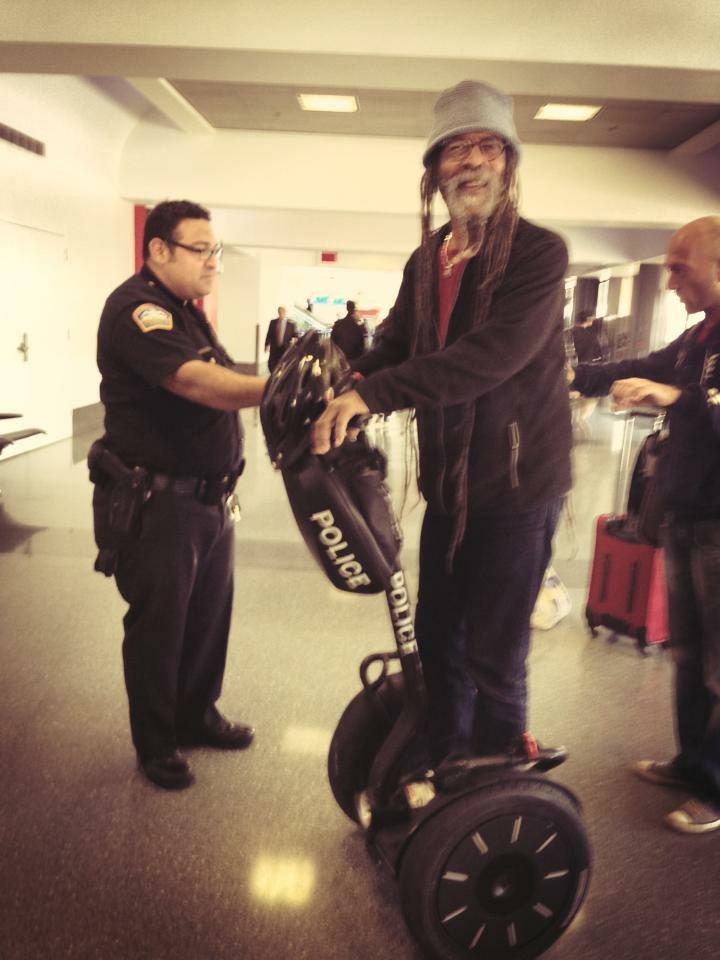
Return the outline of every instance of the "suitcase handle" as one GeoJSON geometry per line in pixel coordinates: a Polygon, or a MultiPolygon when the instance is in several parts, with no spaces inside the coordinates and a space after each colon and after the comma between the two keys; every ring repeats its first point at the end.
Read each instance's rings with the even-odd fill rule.
{"type": "Polygon", "coordinates": [[[637,588],[639,568],[639,563],[635,561],[631,563],[630,578],[628,587],[627,604],[626,608],[629,613],[633,611],[634,607],[637,588]]]}

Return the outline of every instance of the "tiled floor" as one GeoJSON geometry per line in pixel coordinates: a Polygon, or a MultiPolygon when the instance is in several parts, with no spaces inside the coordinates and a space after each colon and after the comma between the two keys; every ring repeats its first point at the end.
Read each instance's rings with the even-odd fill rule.
{"type": "MultiPolygon", "coordinates": [[[[240,486],[244,517],[238,529],[237,596],[222,707],[228,715],[251,721],[257,728],[256,744],[242,755],[193,751],[196,786],[176,796],[154,788],[137,774],[128,734],[120,655],[122,603],[112,583],[94,572],[89,489],[84,463],[73,463],[70,440],[0,462],[0,647],[3,659],[0,674],[0,956],[5,960],[270,960],[280,957],[313,960],[416,959],[420,956],[403,925],[394,880],[367,858],[362,837],[334,804],[325,778],[326,749],[338,715],[358,688],[357,665],[366,653],[392,646],[384,599],[337,594],[314,566],[293,522],[280,479],[271,472],[255,417],[248,415],[248,468],[240,486]]],[[[545,954],[550,960],[716,960],[719,936],[720,837],[683,838],[662,827],[662,815],[684,796],[679,792],[645,785],[626,771],[632,759],[671,754],[670,665],[664,651],[641,658],[631,643],[589,638],[582,618],[594,515],[612,506],[617,454],[611,449],[612,419],[598,410],[592,419],[593,436],[577,444],[573,526],[566,518],[557,536],[555,565],[571,592],[574,610],[560,625],[535,636],[531,664],[533,728],[542,741],[568,744],[571,759],[552,776],[578,793],[594,850],[594,869],[588,901],[570,930],[545,954]]],[[[400,491],[404,445],[397,415],[376,433],[391,452],[393,488],[400,491]]],[[[404,565],[414,584],[420,507],[406,515],[404,565]]]]}

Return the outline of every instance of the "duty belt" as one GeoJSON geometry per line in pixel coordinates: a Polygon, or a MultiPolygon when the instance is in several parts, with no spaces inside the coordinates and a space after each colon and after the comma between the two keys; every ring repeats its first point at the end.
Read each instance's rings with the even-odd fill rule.
{"type": "Polygon", "coordinates": [[[220,502],[224,496],[230,494],[234,490],[237,479],[236,474],[230,474],[217,478],[207,478],[188,476],[176,476],[153,472],[150,476],[149,490],[153,492],[168,492],[180,495],[193,496],[201,502],[209,504],[220,502]]]}
{"type": "Polygon", "coordinates": [[[244,460],[240,464],[238,470],[220,477],[209,478],[192,476],[183,476],[154,473],[141,466],[129,467],[114,453],[105,446],[104,438],[93,442],[88,455],[88,465],[90,469],[90,478],[93,483],[107,484],[110,480],[113,487],[120,486],[139,490],[143,492],[170,492],[181,495],[194,496],[201,502],[210,504],[218,503],[227,495],[233,492],[238,478],[244,467],[244,460]]]}

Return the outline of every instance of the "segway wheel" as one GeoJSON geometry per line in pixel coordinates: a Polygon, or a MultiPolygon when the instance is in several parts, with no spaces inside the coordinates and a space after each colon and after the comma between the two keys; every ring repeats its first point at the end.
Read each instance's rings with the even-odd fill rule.
{"type": "Polygon", "coordinates": [[[590,850],[578,807],[568,792],[549,781],[519,776],[466,794],[423,823],[411,839],[402,860],[399,877],[401,905],[410,931],[430,956],[439,960],[525,960],[538,956],[563,933],[584,900],[590,872],[590,850]]]}
{"type": "Polygon", "coordinates": [[[401,673],[387,675],[376,688],[364,689],[351,700],[342,715],[331,741],[328,759],[328,777],[333,794],[339,806],[355,822],[359,821],[356,805],[357,797],[367,786],[374,759],[402,710],[404,685],[401,673]]]}

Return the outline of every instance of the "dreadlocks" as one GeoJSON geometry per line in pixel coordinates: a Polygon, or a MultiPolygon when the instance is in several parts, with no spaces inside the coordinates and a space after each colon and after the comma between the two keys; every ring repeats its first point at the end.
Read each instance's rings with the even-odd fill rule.
{"type": "MultiPolygon", "coordinates": [[[[507,265],[518,221],[517,155],[514,150],[508,150],[504,178],[503,190],[497,205],[486,222],[480,236],[478,283],[472,294],[473,327],[482,324],[487,317],[494,292],[502,281],[507,265]]],[[[418,279],[415,289],[415,322],[413,334],[412,355],[427,353],[438,348],[436,325],[437,300],[436,295],[436,259],[441,230],[432,229],[432,205],[439,186],[439,150],[430,158],[421,182],[421,244],[419,252],[418,279]]],[[[447,466],[452,502],[446,505],[454,519],[453,532],[447,557],[448,567],[464,533],[467,516],[467,480],[469,445],[474,424],[475,404],[469,401],[464,407],[455,446],[459,455],[447,466]]],[[[442,444],[444,431],[443,417],[434,417],[437,444],[442,444]]]]}
{"type": "MultiPolygon", "coordinates": [[[[514,151],[508,150],[503,190],[500,200],[486,223],[481,243],[482,268],[480,272],[480,283],[474,292],[473,308],[474,326],[485,319],[492,295],[504,276],[518,220],[517,156],[514,151]]],[[[416,321],[413,354],[425,351],[434,341],[433,333],[436,321],[434,306],[435,261],[439,231],[432,229],[432,205],[439,188],[439,152],[435,153],[427,167],[421,181],[421,239],[419,273],[419,282],[416,288],[416,321]],[[428,331],[431,335],[426,342],[428,331]]]]}

